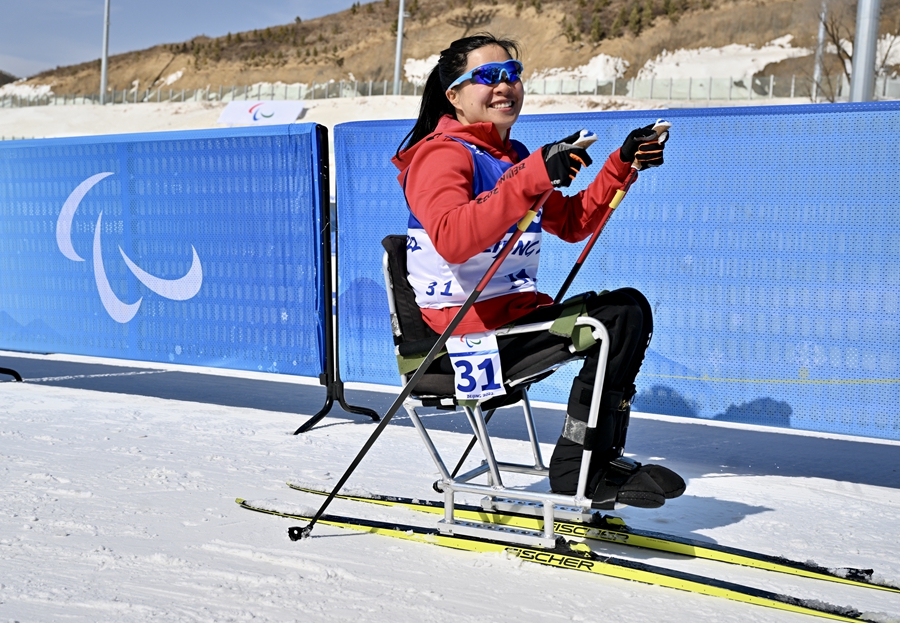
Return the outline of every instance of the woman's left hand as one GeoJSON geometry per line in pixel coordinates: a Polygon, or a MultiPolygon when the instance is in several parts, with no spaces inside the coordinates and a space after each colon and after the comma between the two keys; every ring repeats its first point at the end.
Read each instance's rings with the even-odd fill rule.
{"type": "Polygon", "coordinates": [[[624,162],[633,162],[638,170],[660,166],[664,161],[663,155],[665,142],[668,138],[668,130],[660,138],[654,130],[654,123],[644,127],[633,130],[625,140],[620,150],[620,159],[624,162]]]}
{"type": "Polygon", "coordinates": [[[583,166],[586,167],[592,165],[592,160],[585,149],[573,144],[581,137],[581,132],[577,132],[557,142],[542,146],[542,153],[547,172],[552,185],[557,188],[569,186],[583,166]]]}

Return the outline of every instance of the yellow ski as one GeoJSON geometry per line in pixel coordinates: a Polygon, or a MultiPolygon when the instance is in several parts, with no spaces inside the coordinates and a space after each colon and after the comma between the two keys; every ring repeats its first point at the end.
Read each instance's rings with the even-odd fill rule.
{"type": "MultiPolygon", "coordinates": [[[[384,522],[352,517],[322,515],[317,523],[472,552],[506,552],[524,561],[671,588],[765,607],[838,621],[876,623],[862,617],[860,612],[850,607],[835,606],[816,601],[806,601],[793,597],[720,580],[623,559],[600,555],[586,548],[581,550],[559,537],[557,547],[551,550],[533,547],[514,546],[490,540],[458,535],[443,535],[432,529],[417,526],[384,522]]],[[[245,509],[301,521],[310,521],[311,517],[283,512],[264,503],[247,501],[238,497],[235,501],[245,509]]],[[[301,527],[292,527],[287,532],[292,540],[300,540],[301,527]]]]}
{"type": "MultiPolygon", "coordinates": [[[[892,592],[900,593],[900,588],[872,581],[873,569],[844,568],[833,570],[818,565],[687,538],[675,535],[630,528],[618,517],[596,514],[591,524],[556,520],[554,530],[559,535],[602,541],[783,573],[803,577],[892,592]]],[[[454,515],[461,520],[486,522],[511,527],[540,530],[544,524],[541,518],[523,514],[487,511],[478,506],[456,505],[454,515]]],[[[388,506],[400,507],[417,511],[442,515],[444,510],[443,502],[389,496],[340,494],[335,498],[388,506]]],[[[291,482],[287,485],[296,491],[325,496],[330,492],[291,482]]]]}

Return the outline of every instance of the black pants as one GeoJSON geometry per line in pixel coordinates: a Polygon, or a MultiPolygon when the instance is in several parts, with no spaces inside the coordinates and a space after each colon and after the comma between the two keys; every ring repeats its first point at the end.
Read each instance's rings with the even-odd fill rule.
{"type": "MultiPolygon", "coordinates": [[[[610,455],[617,441],[616,411],[623,399],[630,401],[634,394],[634,382],[641,365],[652,334],[652,310],[646,298],[636,289],[626,288],[599,295],[589,295],[585,302],[590,316],[601,321],[609,333],[610,345],[604,379],[598,435],[594,438],[591,473],[602,471],[603,464],[616,457],[610,455]]],[[[498,337],[498,344],[504,378],[511,380],[527,376],[572,357],[568,349],[571,340],[545,332],[498,337]]],[[[561,436],[554,451],[550,466],[551,487],[556,493],[570,494],[575,493],[583,446],[561,436]]],[[[600,348],[598,343],[582,353],[585,358],[581,369],[574,381],[569,396],[567,414],[583,422],[587,421],[600,348]]],[[[516,321],[515,325],[521,325],[555,320],[562,313],[563,305],[552,305],[540,308],[516,321]]],[[[433,363],[444,373],[453,374],[450,357],[442,357],[433,363]]]]}
{"type": "MultiPolygon", "coordinates": [[[[587,313],[592,317],[601,321],[609,332],[610,344],[603,390],[621,391],[631,387],[640,369],[652,331],[652,311],[649,303],[639,291],[628,287],[600,295],[592,294],[586,299],[587,313]]],[[[567,339],[547,332],[498,337],[498,345],[505,378],[515,379],[538,362],[538,357],[545,362],[570,357],[568,349],[571,342],[567,339]]],[[[585,359],[577,378],[593,387],[600,349],[598,344],[583,352],[585,359]]],[[[556,320],[563,309],[563,305],[552,305],[540,308],[516,321],[515,325],[521,325],[556,320]]]]}

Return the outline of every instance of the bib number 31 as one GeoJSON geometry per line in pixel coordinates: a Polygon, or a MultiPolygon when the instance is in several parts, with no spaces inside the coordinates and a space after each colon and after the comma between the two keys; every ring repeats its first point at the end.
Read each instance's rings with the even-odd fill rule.
{"type": "Polygon", "coordinates": [[[502,381],[502,373],[496,336],[493,331],[451,337],[445,345],[454,368],[456,396],[459,400],[476,400],[480,402],[497,395],[506,394],[502,381]]]}

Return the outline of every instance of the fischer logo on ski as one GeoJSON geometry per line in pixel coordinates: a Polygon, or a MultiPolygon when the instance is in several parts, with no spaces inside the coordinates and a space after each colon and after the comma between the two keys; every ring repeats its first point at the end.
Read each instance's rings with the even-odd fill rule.
{"type": "Polygon", "coordinates": [[[517,557],[527,561],[537,562],[542,564],[579,570],[590,571],[594,571],[594,562],[586,559],[577,558],[573,556],[554,553],[553,552],[530,549],[523,549],[512,546],[506,549],[517,557]]]}

